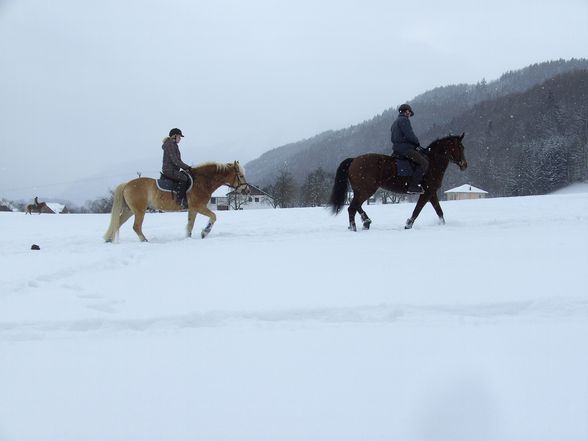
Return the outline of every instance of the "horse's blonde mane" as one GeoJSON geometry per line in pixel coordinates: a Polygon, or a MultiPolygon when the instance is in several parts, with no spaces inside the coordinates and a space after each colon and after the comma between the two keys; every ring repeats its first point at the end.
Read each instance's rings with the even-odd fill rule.
{"type": "MultiPolygon", "coordinates": [[[[233,164],[234,163],[226,163],[210,162],[206,162],[192,167],[195,171],[203,172],[207,168],[215,167],[215,171],[221,173],[226,173],[233,164]]],[[[244,169],[239,163],[239,171],[244,175],[244,169]]]]}

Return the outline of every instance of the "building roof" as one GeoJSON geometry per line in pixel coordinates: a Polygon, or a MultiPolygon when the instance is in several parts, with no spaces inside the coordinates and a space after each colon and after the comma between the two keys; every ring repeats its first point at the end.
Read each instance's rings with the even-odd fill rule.
{"type": "MultiPolygon", "coordinates": [[[[273,199],[272,196],[255,186],[247,183],[247,187],[248,186],[250,191],[250,195],[248,196],[265,196],[269,197],[273,199]]],[[[229,193],[229,194],[233,194],[234,190],[229,193]]]]}
{"type": "Polygon", "coordinates": [[[488,192],[481,189],[475,187],[469,184],[465,184],[463,185],[446,191],[443,193],[476,193],[487,194],[488,192]]]}
{"type": "Polygon", "coordinates": [[[62,212],[65,207],[63,204],[51,202],[46,202],[47,206],[55,213],[57,214],[62,212]]]}
{"type": "Polygon", "coordinates": [[[216,198],[227,197],[227,195],[230,189],[229,187],[222,185],[224,186],[222,186],[215,190],[211,196],[216,198]]]}

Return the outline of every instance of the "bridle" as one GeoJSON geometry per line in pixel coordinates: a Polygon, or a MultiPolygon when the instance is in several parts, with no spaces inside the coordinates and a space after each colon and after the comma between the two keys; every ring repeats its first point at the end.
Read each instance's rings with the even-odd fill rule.
{"type": "Polygon", "coordinates": [[[237,167],[234,168],[236,168],[235,173],[235,180],[237,183],[237,185],[228,185],[231,187],[235,189],[235,191],[239,191],[240,188],[243,187],[246,189],[248,184],[247,183],[244,178],[242,180],[242,176],[237,167]]]}
{"type": "MultiPolygon", "coordinates": [[[[464,166],[466,166],[467,162],[465,159],[461,159],[457,160],[452,159],[452,162],[455,164],[462,170],[464,169],[464,166]]],[[[446,148],[446,155],[449,156],[449,151],[448,153],[449,148],[446,148]]],[[[462,148],[463,150],[463,147],[462,148]]]]}

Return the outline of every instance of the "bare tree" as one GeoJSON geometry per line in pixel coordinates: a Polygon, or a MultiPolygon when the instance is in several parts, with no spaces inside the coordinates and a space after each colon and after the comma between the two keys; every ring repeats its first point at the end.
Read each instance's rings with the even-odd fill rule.
{"type": "Polygon", "coordinates": [[[406,198],[406,195],[395,193],[381,188],[376,191],[375,198],[380,198],[383,204],[398,204],[406,198]]]}
{"type": "Polygon", "coordinates": [[[229,207],[235,210],[241,210],[243,206],[250,202],[251,197],[247,195],[243,195],[235,191],[231,191],[231,192],[227,194],[228,202],[229,207]]]}
{"type": "Polygon", "coordinates": [[[87,212],[92,213],[110,213],[112,209],[113,202],[114,196],[114,191],[111,189],[109,189],[109,195],[101,198],[96,199],[92,201],[87,201],[85,205],[87,212]]]}

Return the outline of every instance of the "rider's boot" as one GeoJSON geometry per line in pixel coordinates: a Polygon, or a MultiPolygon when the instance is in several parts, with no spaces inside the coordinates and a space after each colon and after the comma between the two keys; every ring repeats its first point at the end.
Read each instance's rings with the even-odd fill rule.
{"type": "Polygon", "coordinates": [[[188,207],[187,195],[186,192],[187,188],[185,183],[181,182],[180,181],[177,185],[176,190],[176,200],[182,209],[187,209],[188,207]]]}

